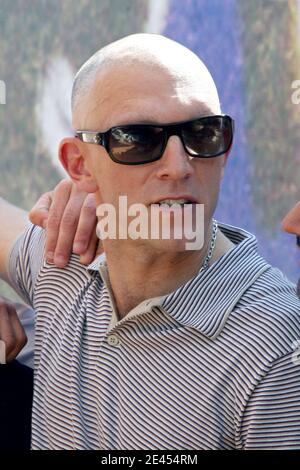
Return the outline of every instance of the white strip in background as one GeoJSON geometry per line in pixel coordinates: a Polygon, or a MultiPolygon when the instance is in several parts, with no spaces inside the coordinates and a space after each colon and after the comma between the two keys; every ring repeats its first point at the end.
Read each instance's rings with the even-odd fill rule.
{"type": "Polygon", "coordinates": [[[2,80],[0,80],[0,104],[6,104],[6,86],[4,81],[2,80]]]}
{"type": "Polygon", "coordinates": [[[169,9],[170,0],[148,0],[148,18],[144,30],[147,33],[152,33],[157,34],[162,33],[164,29],[166,24],[166,20],[169,9]]]}
{"type": "Polygon", "coordinates": [[[300,41],[300,0],[297,0],[298,14],[298,33],[299,43],[300,41]]]}

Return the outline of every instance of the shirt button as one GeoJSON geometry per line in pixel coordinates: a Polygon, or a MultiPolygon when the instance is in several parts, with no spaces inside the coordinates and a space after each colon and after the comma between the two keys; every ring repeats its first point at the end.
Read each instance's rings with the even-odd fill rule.
{"type": "Polygon", "coordinates": [[[109,345],[114,346],[118,346],[120,344],[120,340],[119,340],[118,336],[114,335],[109,335],[107,339],[109,345]]]}

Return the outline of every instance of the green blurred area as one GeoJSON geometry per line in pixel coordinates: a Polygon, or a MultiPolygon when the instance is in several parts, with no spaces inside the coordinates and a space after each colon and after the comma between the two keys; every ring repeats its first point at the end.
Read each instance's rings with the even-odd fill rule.
{"type": "Polygon", "coordinates": [[[8,298],[9,299],[15,301],[21,301],[23,304],[24,302],[9,285],[0,280],[0,295],[1,295],[8,298]]]}
{"type": "MultiPolygon", "coordinates": [[[[53,165],[46,151],[38,146],[38,128],[36,120],[36,105],[39,81],[46,69],[47,63],[55,56],[65,56],[76,70],[99,48],[119,38],[132,33],[142,32],[147,18],[148,0],[26,0],[0,0],[0,78],[6,82],[6,106],[0,106],[0,146],[1,150],[0,165],[0,196],[21,207],[28,210],[42,193],[55,186],[61,178],[57,170],[53,165]]],[[[12,291],[0,281],[0,293],[13,297],[12,291]]]]}
{"type": "Polygon", "coordinates": [[[37,147],[38,130],[35,116],[38,81],[51,57],[60,56],[66,57],[76,70],[91,54],[104,45],[125,35],[142,30],[147,12],[147,2],[143,0],[84,0],[27,0],[0,0],[0,64],[2,64],[1,78],[7,85],[6,105],[0,107],[1,186],[0,195],[7,198],[10,202],[20,205],[28,210],[43,191],[54,186],[59,179],[59,174],[45,154],[46,151],[37,147]]]}
{"type": "Polygon", "coordinates": [[[300,61],[298,19],[297,0],[276,1],[272,0],[238,0],[238,5],[241,18],[242,29],[241,33],[244,61],[243,69],[246,101],[246,116],[248,151],[254,163],[254,173],[252,177],[252,188],[255,216],[257,224],[265,226],[270,231],[278,229],[278,222],[292,205],[300,198],[300,107],[292,103],[292,82],[300,77],[300,61]]]}

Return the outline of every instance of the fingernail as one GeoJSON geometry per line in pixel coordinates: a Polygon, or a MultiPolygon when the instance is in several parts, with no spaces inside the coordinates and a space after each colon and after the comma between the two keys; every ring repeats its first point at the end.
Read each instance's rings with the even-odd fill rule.
{"type": "Polygon", "coordinates": [[[63,266],[66,264],[66,258],[64,256],[60,255],[56,255],[54,261],[55,265],[60,266],[58,267],[63,266]]]}
{"type": "Polygon", "coordinates": [[[84,247],[82,242],[75,242],[73,246],[74,253],[79,254],[80,254],[84,247]]]}
{"type": "Polygon", "coordinates": [[[48,252],[46,255],[47,262],[49,263],[53,263],[54,257],[54,253],[52,252],[48,252]]]}
{"type": "Polygon", "coordinates": [[[93,259],[89,259],[91,258],[86,256],[88,255],[81,255],[79,259],[80,263],[86,265],[90,264],[92,260],[93,259]]]}

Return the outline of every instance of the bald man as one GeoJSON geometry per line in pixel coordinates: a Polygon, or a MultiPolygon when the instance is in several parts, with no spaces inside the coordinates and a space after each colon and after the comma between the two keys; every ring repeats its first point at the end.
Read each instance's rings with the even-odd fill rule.
{"type": "Polygon", "coordinates": [[[35,384],[32,425],[32,449],[294,449],[300,447],[300,376],[294,346],[300,335],[299,313],[300,307],[295,288],[278,269],[272,268],[257,252],[255,237],[244,230],[217,222],[213,217],[218,198],[220,185],[233,139],[233,119],[221,113],[217,91],[210,73],[198,57],[178,43],[158,35],[139,34],[124,38],[103,48],[84,64],[75,77],[72,97],[74,137],[66,137],[60,144],[60,160],[79,190],[94,194],[98,214],[97,234],[101,237],[104,252],[85,269],[74,254],[63,270],[51,263],[65,265],[64,261],[50,254],[43,260],[45,236],[41,228],[31,225],[12,243],[20,231],[15,219],[2,216],[0,254],[0,273],[36,309],[35,384]],[[131,223],[138,207],[142,215],[138,223],[149,222],[148,238],[131,223]],[[169,236],[165,237],[157,223],[162,220],[169,220],[169,236]],[[191,234],[196,236],[201,233],[204,237],[190,249],[191,234]],[[106,229],[112,218],[117,226],[117,234],[106,229]],[[104,210],[114,216],[103,221],[104,210]],[[124,214],[124,196],[129,210],[124,214]]]}

